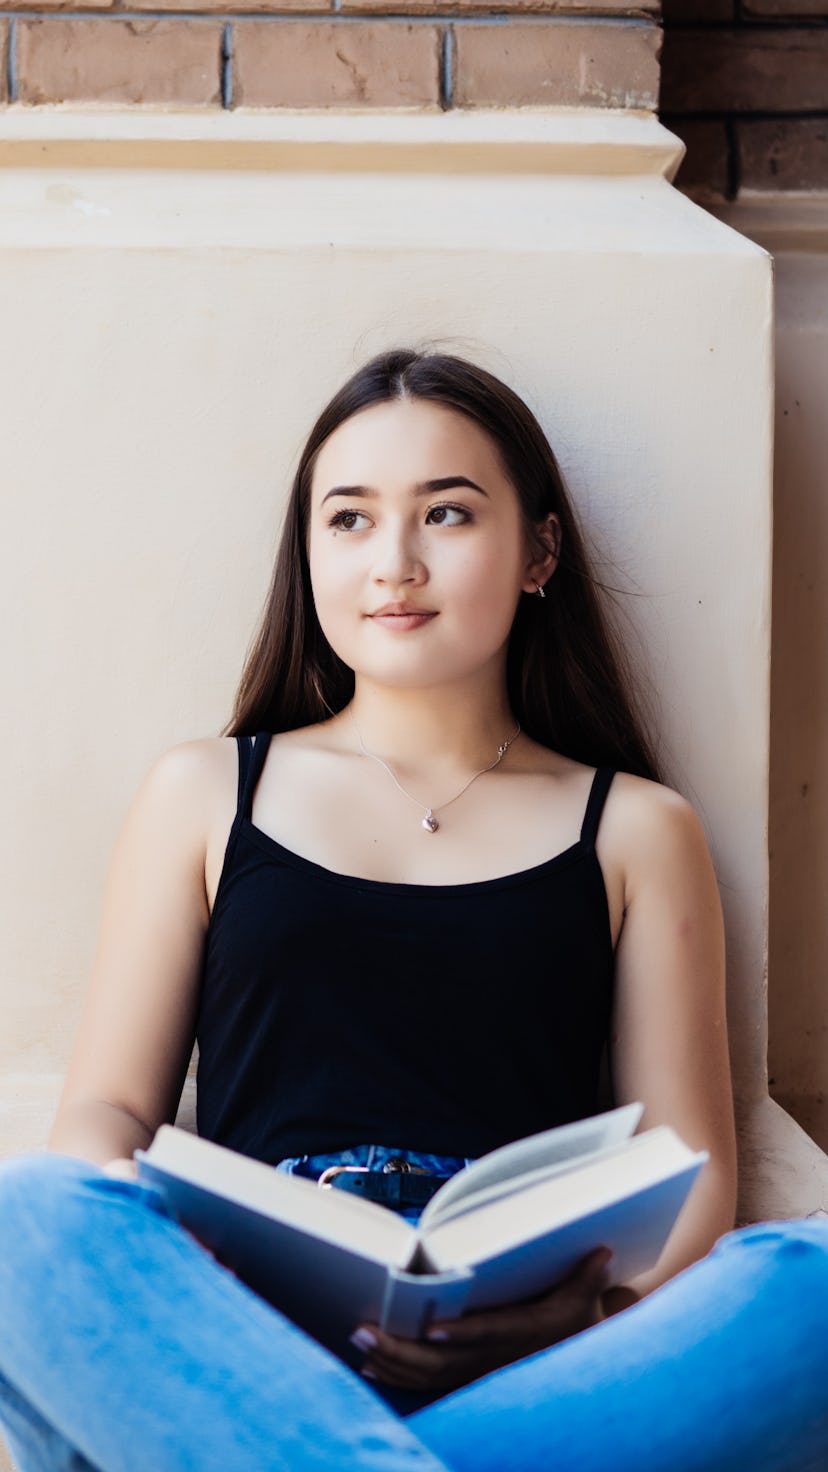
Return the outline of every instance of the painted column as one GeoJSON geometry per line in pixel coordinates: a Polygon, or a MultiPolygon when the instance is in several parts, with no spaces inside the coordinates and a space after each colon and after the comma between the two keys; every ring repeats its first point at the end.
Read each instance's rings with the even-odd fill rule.
{"type": "Polygon", "coordinates": [[[669,184],[682,148],[649,114],[587,110],[433,113],[128,113],[41,108],[6,112],[0,143],[0,311],[5,349],[0,365],[5,484],[2,568],[1,833],[3,1150],[40,1142],[65,1064],[91,959],[107,855],[132,791],[152,758],[170,743],[220,730],[267,582],[283,497],[302,438],[323,401],[360,360],[396,342],[434,343],[479,359],[526,397],[550,434],[592,542],[598,577],[618,592],[617,614],[662,739],[666,776],[697,805],[710,836],[727,915],[731,1036],[743,1142],[743,1217],[815,1210],[828,1182],[825,1157],[767,1097],[766,928],[772,341],[770,257],[680,195],[669,184]]]}

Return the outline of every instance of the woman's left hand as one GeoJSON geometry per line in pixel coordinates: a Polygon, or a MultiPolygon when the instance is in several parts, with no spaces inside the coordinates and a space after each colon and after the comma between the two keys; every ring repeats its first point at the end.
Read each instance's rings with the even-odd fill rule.
{"type": "Polygon", "coordinates": [[[423,1340],[409,1340],[390,1335],[374,1325],[361,1325],[351,1341],[367,1353],[361,1373],[386,1385],[424,1391],[447,1391],[459,1387],[491,1371],[558,1342],[602,1321],[606,1316],[602,1303],[610,1251],[600,1247],[581,1260],[573,1272],[543,1295],[528,1301],[434,1323],[423,1340]]]}

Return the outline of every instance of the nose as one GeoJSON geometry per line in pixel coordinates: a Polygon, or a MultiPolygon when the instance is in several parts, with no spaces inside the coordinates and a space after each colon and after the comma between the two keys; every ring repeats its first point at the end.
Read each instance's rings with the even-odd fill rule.
{"type": "Polygon", "coordinates": [[[375,557],[372,573],[373,579],[377,584],[394,586],[405,584],[419,585],[427,581],[428,575],[417,532],[401,520],[394,520],[386,524],[375,543],[375,557]]]}

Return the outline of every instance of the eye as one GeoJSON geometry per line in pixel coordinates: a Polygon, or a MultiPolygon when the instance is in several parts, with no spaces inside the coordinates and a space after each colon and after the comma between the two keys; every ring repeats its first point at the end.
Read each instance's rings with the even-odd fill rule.
{"type": "Polygon", "coordinates": [[[429,508],[426,519],[429,524],[452,526],[461,525],[471,520],[471,514],[463,507],[451,504],[441,504],[429,508]]]}
{"type": "Polygon", "coordinates": [[[330,528],[352,531],[361,529],[359,525],[360,522],[368,523],[368,518],[364,513],[354,510],[341,510],[333,515],[328,522],[330,528]]]}

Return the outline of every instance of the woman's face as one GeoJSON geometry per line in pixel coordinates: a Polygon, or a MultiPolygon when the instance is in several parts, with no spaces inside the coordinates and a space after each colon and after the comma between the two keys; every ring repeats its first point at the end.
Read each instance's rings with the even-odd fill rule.
{"type": "Polygon", "coordinates": [[[523,525],[517,495],[501,466],[495,446],[483,430],[459,412],[424,400],[402,399],[369,407],[348,419],[327,440],[318,455],[312,481],[309,558],[315,606],[324,634],[340,658],[359,675],[378,683],[417,687],[465,678],[494,664],[502,666],[516,606],[522,591],[534,592],[534,576],[543,581],[549,572],[530,549],[523,525]]]}

